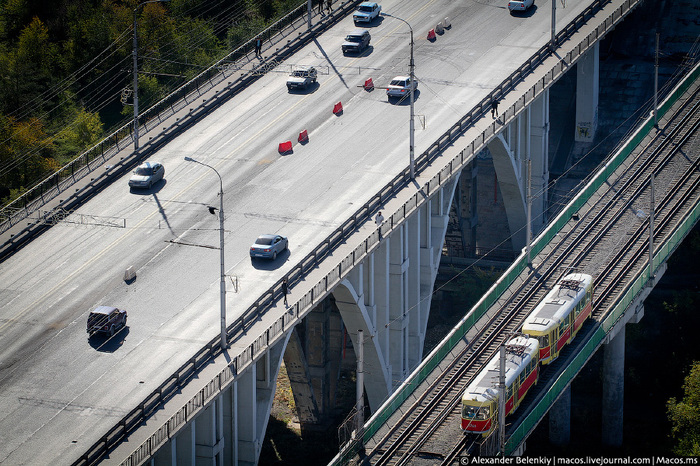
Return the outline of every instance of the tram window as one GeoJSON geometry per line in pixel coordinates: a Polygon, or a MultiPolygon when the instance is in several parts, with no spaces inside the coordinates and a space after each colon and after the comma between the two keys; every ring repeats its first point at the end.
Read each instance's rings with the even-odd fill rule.
{"type": "Polygon", "coordinates": [[[463,412],[462,414],[463,418],[472,419],[476,417],[478,410],[478,408],[474,406],[464,406],[463,408],[463,412]]]}
{"type": "Polygon", "coordinates": [[[549,346],[549,334],[544,335],[538,337],[538,338],[540,345],[540,347],[545,347],[549,346]]]}
{"type": "Polygon", "coordinates": [[[477,419],[481,420],[485,420],[489,418],[490,416],[490,408],[488,407],[480,407],[477,415],[477,419]]]}

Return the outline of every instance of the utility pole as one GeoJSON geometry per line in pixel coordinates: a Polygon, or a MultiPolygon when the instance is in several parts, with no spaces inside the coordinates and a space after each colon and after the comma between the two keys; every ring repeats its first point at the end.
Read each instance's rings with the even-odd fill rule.
{"type": "Polygon", "coordinates": [[[551,32],[550,47],[550,51],[554,51],[556,46],[556,0],[552,0],[551,24],[551,32]]]}
{"type": "Polygon", "coordinates": [[[500,346],[499,382],[498,388],[499,398],[498,406],[499,442],[499,449],[501,456],[504,456],[505,448],[505,400],[506,394],[505,375],[506,353],[505,345],[500,346]]]}
{"type": "Polygon", "coordinates": [[[658,127],[658,117],[657,113],[658,103],[658,78],[659,56],[659,34],[657,31],[656,35],[655,56],[655,62],[654,85],[654,106],[653,110],[654,124],[655,127],[658,127]]]}
{"type": "Polygon", "coordinates": [[[364,423],[364,380],[363,361],[364,357],[363,352],[363,330],[358,330],[357,364],[356,383],[356,439],[360,442],[362,442],[362,430],[364,423]]]}
{"type": "Polygon", "coordinates": [[[650,197],[649,227],[649,281],[654,277],[653,270],[653,246],[654,224],[654,175],[652,172],[650,179],[650,186],[651,190],[650,197]]]}
{"type": "Polygon", "coordinates": [[[527,264],[530,265],[532,264],[531,257],[531,251],[532,229],[531,224],[532,220],[531,215],[532,198],[531,193],[531,159],[528,159],[527,170],[527,210],[526,233],[526,245],[527,264]]]}

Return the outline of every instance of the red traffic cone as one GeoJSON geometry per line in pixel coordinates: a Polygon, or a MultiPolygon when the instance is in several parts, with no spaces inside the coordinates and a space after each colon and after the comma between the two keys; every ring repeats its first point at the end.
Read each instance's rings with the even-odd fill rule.
{"type": "Polygon", "coordinates": [[[339,102],[338,103],[334,105],[333,112],[335,115],[339,115],[342,114],[343,110],[342,104],[343,103],[339,102]]]}
{"type": "Polygon", "coordinates": [[[303,143],[308,142],[309,138],[308,139],[308,134],[307,130],[304,130],[299,133],[298,140],[299,143],[303,143]]]}
{"type": "Polygon", "coordinates": [[[279,144],[278,151],[282,154],[289,152],[292,150],[292,145],[291,141],[287,141],[279,144]]]}

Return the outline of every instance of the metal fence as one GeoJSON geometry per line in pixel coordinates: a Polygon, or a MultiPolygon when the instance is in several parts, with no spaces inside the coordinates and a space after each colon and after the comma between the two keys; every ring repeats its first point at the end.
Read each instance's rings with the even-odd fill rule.
{"type": "MultiPolygon", "coordinates": [[[[375,230],[349,254],[336,260],[336,265],[252,343],[231,359],[230,364],[215,378],[219,383],[216,390],[203,390],[167,421],[168,437],[186,424],[187,420],[232,382],[234,376],[243,371],[275,343],[336,286],[354,266],[362,261],[379,243],[379,232],[375,230]]],[[[399,388],[370,420],[364,430],[363,440],[367,440],[424,379],[507,288],[526,266],[522,258],[508,270],[470,312],[463,322],[436,348],[407,381],[399,388]]],[[[406,167],[317,247],[293,267],[287,275],[290,286],[298,283],[371,218],[374,212],[410,182],[409,168],[406,167]]],[[[416,159],[416,172],[420,173],[439,156],[443,149],[461,135],[491,109],[491,101],[501,99],[551,55],[549,44],[539,50],[416,159]]],[[[463,169],[497,132],[502,127],[494,122],[463,150],[451,160],[380,227],[381,235],[386,236],[463,169]]],[[[640,0],[628,0],[591,34],[583,40],[505,112],[506,123],[512,120],[571,66],[587,48],[619,22],[640,0]]],[[[213,339],[154,392],[165,402],[204,364],[220,354],[220,336],[213,339]]],[[[130,433],[135,425],[142,425],[151,413],[142,403],[124,418],[138,417],[139,423],[133,424],[123,420],[89,450],[76,464],[91,464],[110,450],[130,433]]],[[[228,340],[249,330],[262,314],[269,310],[282,295],[280,279],[227,328],[228,340]]],[[[596,0],[568,26],[557,35],[557,44],[566,41],[589,19],[605,6],[610,0],[596,0]]],[[[149,457],[168,438],[154,434],[124,461],[122,465],[138,465],[149,457]]],[[[539,237],[533,248],[533,254],[537,254],[547,243],[552,236],[539,237]]],[[[341,460],[354,453],[353,444],[341,452],[341,460]]],[[[565,221],[556,221],[546,232],[561,228],[565,221]]],[[[560,216],[571,213],[579,208],[571,205],[560,216]]],[[[587,197],[593,192],[585,191],[587,197]]]]}
{"type": "MultiPolygon", "coordinates": [[[[255,48],[251,39],[188,82],[139,115],[139,133],[143,136],[150,131],[161,129],[158,135],[150,141],[145,143],[140,151],[130,153],[129,160],[144,156],[159,146],[158,142],[164,136],[168,138],[181,131],[227,99],[241,88],[262,74],[256,69],[251,69],[228,83],[223,91],[215,91],[213,96],[207,94],[216,86],[229,79],[243,68],[241,64],[255,48]],[[177,112],[190,105],[195,105],[187,116],[165,127],[161,126],[177,112]]],[[[124,125],[53,174],[37,184],[17,199],[0,209],[0,234],[27,218],[48,202],[67,192],[69,188],[112,159],[121,151],[133,143],[133,122],[124,125]]],[[[298,7],[259,34],[271,52],[265,63],[276,63],[292,53],[352,10],[359,0],[343,0],[337,7],[333,15],[327,15],[325,20],[314,25],[309,30],[307,24],[307,2],[300,3],[298,7]]]]}

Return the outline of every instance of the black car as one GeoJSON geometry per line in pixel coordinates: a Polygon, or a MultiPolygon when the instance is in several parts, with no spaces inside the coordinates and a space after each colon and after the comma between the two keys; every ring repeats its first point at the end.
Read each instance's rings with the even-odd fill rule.
{"type": "Polygon", "coordinates": [[[87,331],[90,337],[97,333],[109,334],[110,336],[114,335],[117,331],[126,326],[127,314],[125,310],[121,310],[115,307],[105,306],[99,306],[89,314],[87,322],[87,331]]]}
{"type": "Polygon", "coordinates": [[[342,50],[344,54],[349,53],[360,53],[366,49],[369,45],[371,38],[369,31],[365,29],[356,29],[345,37],[345,40],[342,45],[342,50]]]}

